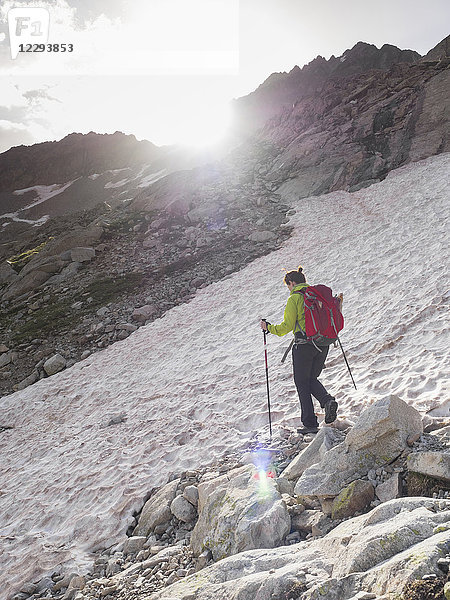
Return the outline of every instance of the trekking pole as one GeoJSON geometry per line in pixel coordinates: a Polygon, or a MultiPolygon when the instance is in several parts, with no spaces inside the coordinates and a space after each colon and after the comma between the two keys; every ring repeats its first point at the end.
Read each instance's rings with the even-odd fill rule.
{"type": "Polygon", "coordinates": [[[269,421],[270,439],[270,443],[272,440],[272,430],[271,417],[270,400],[269,383],[268,370],[267,347],[266,338],[267,332],[263,329],[264,343],[265,358],[266,374],[266,379],[267,391],[268,403],[269,421]]]}
{"type": "Polygon", "coordinates": [[[344,358],[346,364],[355,389],[355,390],[357,389],[352,373],[346,356],[340,340],[339,337],[337,337],[341,350],[343,354],[344,358]]]}

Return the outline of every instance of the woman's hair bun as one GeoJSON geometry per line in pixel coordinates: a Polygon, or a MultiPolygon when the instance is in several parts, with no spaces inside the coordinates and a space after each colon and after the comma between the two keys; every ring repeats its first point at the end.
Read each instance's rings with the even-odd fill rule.
{"type": "Polygon", "coordinates": [[[299,266],[297,271],[299,272],[297,273],[302,273],[303,267],[301,266],[299,266]]]}

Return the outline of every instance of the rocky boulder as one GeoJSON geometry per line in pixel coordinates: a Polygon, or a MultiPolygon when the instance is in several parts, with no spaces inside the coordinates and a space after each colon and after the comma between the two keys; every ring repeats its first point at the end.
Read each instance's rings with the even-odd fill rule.
{"type": "Polygon", "coordinates": [[[377,485],[375,492],[377,497],[380,502],[386,502],[393,499],[398,498],[402,495],[402,482],[401,478],[400,473],[394,473],[390,478],[383,483],[377,485]]]}
{"type": "Polygon", "coordinates": [[[223,597],[232,600],[271,600],[275,598],[298,598],[301,591],[301,600],[348,600],[360,597],[363,591],[378,597],[382,594],[400,595],[406,583],[429,573],[439,575],[438,560],[448,552],[450,544],[450,502],[423,498],[403,498],[383,504],[368,513],[344,522],[322,537],[313,540],[274,549],[253,549],[227,558],[152,595],[150,600],[216,600],[223,597]]]}
{"type": "Polygon", "coordinates": [[[431,477],[441,479],[450,482],[450,453],[442,452],[417,452],[409,455],[407,461],[408,470],[417,473],[431,477]]]}
{"type": "Polygon", "coordinates": [[[60,257],[66,260],[70,260],[70,261],[82,263],[83,262],[87,262],[93,259],[96,255],[95,249],[88,247],[77,247],[62,253],[61,253],[60,257]]]}
{"type": "Polygon", "coordinates": [[[17,279],[18,275],[14,269],[6,262],[2,262],[0,265],[0,285],[11,283],[17,279]]]}
{"type": "MultiPolygon", "coordinates": [[[[77,270],[81,263],[91,261],[96,255],[95,249],[88,247],[74,247],[68,250],[59,251],[69,242],[71,243],[77,239],[94,241],[100,237],[102,229],[92,227],[90,231],[84,230],[72,232],[64,235],[61,240],[53,240],[38,254],[23,267],[18,275],[14,277],[10,276],[6,281],[10,282],[3,295],[3,300],[10,300],[32,291],[45,283],[56,283],[69,276],[77,270]],[[58,278],[58,273],[64,276],[58,278]],[[55,254],[51,253],[52,247],[55,254]]],[[[1,282],[1,270],[0,272],[0,284],[1,282]]]]}
{"type": "Polygon", "coordinates": [[[53,273],[59,272],[62,268],[64,263],[54,261],[56,262],[44,264],[42,269],[38,269],[22,275],[22,274],[8,286],[2,297],[3,300],[11,300],[32,291],[47,281],[51,276],[52,272],[50,269],[55,269],[53,273]]]}
{"type": "Polygon", "coordinates": [[[170,506],[175,497],[178,485],[180,480],[177,479],[168,483],[161,488],[145,503],[137,526],[133,532],[133,536],[148,536],[154,529],[158,525],[169,522],[172,516],[170,506]]]}
{"type": "Polygon", "coordinates": [[[199,485],[199,519],[192,533],[191,544],[195,556],[199,556],[205,549],[209,549],[216,560],[253,548],[272,548],[280,544],[290,529],[291,521],[286,507],[275,487],[273,480],[268,478],[263,481],[258,475],[254,467],[249,465],[231,472],[224,476],[199,485]],[[205,497],[205,489],[209,494],[205,497]]]}
{"type": "Polygon", "coordinates": [[[185,498],[181,494],[175,497],[170,506],[170,509],[173,515],[182,522],[187,523],[194,521],[197,515],[197,512],[194,506],[185,498]]]}
{"type": "Polygon", "coordinates": [[[384,462],[389,462],[400,454],[407,446],[407,440],[410,435],[423,434],[422,418],[419,412],[396,396],[392,395],[379,400],[363,411],[355,425],[347,435],[345,444],[349,451],[360,451],[368,449],[372,452],[382,455],[384,462]]]}
{"type": "Polygon", "coordinates": [[[345,437],[344,433],[333,427],[322,427],[309,445],[297,454],[288,466],[282,471],[282,476],[290,480],[297,480],[307,468],[321,461],[327,451],[344,441],[345,437]]]}
{"type": "Polygon", "coordinates": [[[378,400],[364,411],[346,437],[345,441],[326,452],[321,462],[306,469],[297,482],[295,489],[295,493],[300,496],[308,496],[331,497],[336,496],[350,483],[367,475],[368,471],[391,462],[395,459],[408,447],[407,442],[409,436],[422,433],[423,429],[421,416],[415,409],[404,402],[398,397],[392,395],[386,398],[378,400]]]}
{"type": "Polygon", "coordinates": [[[362,480],[356,480],[342,490],[340,494],[335,499],[332,506],[332,511],[331,515],[333,519],[343,519],[354,515],[358,512],[368,507],[374,498],[374,487],[370,482],[362,480]]]}
{"type": "Polygon", "coordinates": [[[153,305],[146,305],[135,309],[132,314],[132,318],[136,321],[144,323],[149,319],[157,312],[157,308],[153,305]]]}
{"type": "Polygon", "coordinates": [[[253,233],[249,236],[249,240],[251,241],[258,242],[266,242],[268,241],[276,238],[276,234],[275,234],[271,231],[266,230],[264,231],[257,231],[253,233]]]}
{"type": "Polygon", "coordinates": [[[43,366],[44,370],[48,376],[53,375],[63,370],[66,366],[66,360],[61,354],[56,354],[50,358],[45,362],[43,366]]]}

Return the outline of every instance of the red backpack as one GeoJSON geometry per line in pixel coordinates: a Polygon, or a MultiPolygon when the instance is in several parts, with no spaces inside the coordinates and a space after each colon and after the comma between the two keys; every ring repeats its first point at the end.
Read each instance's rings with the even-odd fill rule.
{"type": "Polygon", "coordinates": [[[344,323],[344,319],[341,310],[341,299],[337,296],[333,296],[331,288],[320,284],[315,286],[309,286],[301,290],[297,290],[293,293],[301,293],[304,297],[305,319],[305,334],[307,339],[318,345],[327,346],[335,342],[338,338],[338,333],[343,329],[344,323]]]}

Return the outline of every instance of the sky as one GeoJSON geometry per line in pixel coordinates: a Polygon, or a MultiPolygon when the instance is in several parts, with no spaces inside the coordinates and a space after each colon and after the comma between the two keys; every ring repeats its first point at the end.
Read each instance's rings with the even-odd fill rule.
{"type": "Polygon", "coordinates": [[[450,6],[446,0],[430,0],[426,3],[417,0],[379,0],[376,4],[354,0],[308,2],[301,0],[131,0],[0,0],[0,152],[17,145],[59,139],[72,132],[112,133],[118,130],[161,145],[176,143],[202,147],[221,138],[230,122],[230,100],[252,92],[273,72],[290,71],[295,65],[302,66],[318,56],[340,56],[360,40],[381,47],[385,42],[425,54],[449,33],[445,26],[450,20],[450,6]]]}

